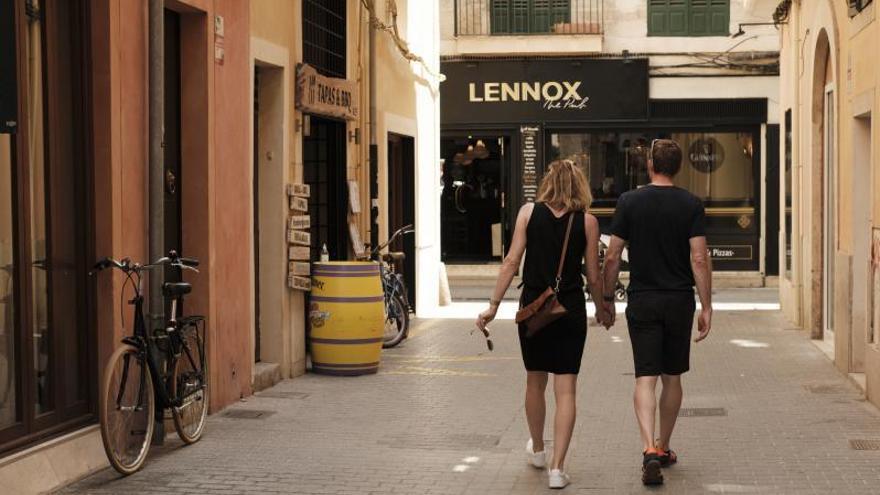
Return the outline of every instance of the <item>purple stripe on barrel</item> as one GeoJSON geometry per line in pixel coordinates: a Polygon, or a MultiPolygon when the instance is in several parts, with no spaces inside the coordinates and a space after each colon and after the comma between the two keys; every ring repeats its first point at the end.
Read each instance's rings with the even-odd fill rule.
{"type": "Polygon", "coordinates": [[[312,276],[321,276],[333,278],[350,277],[371,277],[377,275],[377,272],[335,272],[317,271],[313,271],[312,276]]]}
{"type": "Polygon", "coordinates": [[[353,303],[359,303],[382,302],[384,301],[384,295],[361,297],[342,297],[320,296],[311,295],[310,301],[314,302],[353,303]]]}
{"type": "Polygon", "coordinates": [[[381,342],[384,340],[382,337],[376,338],[350,339],[337,339],[314,337],[310,337],[311,343],[340,345],[349,345],[368,344],[381,342]]]}
{"type": "Polygon", "coordinates": [[[316,271],[335,272],[365,272],[375,274],[379,273],[379,264],[338,265],[315,263],[314,267],[316,271]]]}
{"type": "Polygon", "coordinates": [[[379,362],[363,363],[340,363],[336,364],[315,362],[312,362],[313,367],[323,368],[327,369],[342,368],[365,368],[378,367],[379,362]]]}
{"type": "Polygon", "coordinates": [[[378,371],[378,367],[373,368],[369,368],[345,370],[333,369],[317,367],[313,366],[312,371],[319,374],[339,376],[356,376],[370,374],[376,374],[378,371]]]}

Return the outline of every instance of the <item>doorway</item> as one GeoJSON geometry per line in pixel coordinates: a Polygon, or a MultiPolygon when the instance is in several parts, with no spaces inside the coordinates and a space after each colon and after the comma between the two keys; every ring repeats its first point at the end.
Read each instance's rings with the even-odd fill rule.
{"type": "MultiPolygon", "coordinates": [[[[164,124],[163,146],[164,178],[164,251],[174,250],[183,255],[181,224],[182,220],[181,195],[182,191],[181,116],[181,60],[180,14],[166,8],[164,15],[164,124]]],[[[179,269],[167,267],[164,274],[164,281],[175,282],[181,281],[181,274],[179,269]]],[[[182,307],[178,304],[178,311],[182,311],[182,307]]]]}
{"type": "Polygon", "coordinates": [[[309,209],[311,220],[311,259],[317,261],[320,257],[322,247],[326,244],[331,261],[347,260],[348,256],[348,201],[346,175],[346,124],[342,121],[311,116],[305,119],[311,122],[305,126],[303,141],[303,181],[310,186],[309,209]]]}
{"type": "Polygon", "coordinates": [[[442,261],[449,263],[475,263],[500,262],[506,252],[507,242],[507,223],[506,207],[510,141],[509,136],[489,135],[448,136],[441,139],[441,149],[443,164],[441,207],[441,239],[442,261]]]}
{"type": "Polygon", "coordinates": [[[823,165],[823,270],[823,295],[822,304],[823,340],[833,346],[834,342],[834,258],[836,254],[836,203],[837,199],[835,191],[836,180],[835,165],[836,144],[835,139],[835,95],[833,83],[825,86],[824,100],[823,165]]]}
{"type": "MultiPolygon", "coordinates": [[[[413,137],[389,133],[388,138],[388,228],[389,236],[403,225],[415,224],[415,153],[413,137]]],[[[402,271],[408,294],[407,295],[411,308],[415,310],[415,235],[409,234],[397,240],[388,248],[393,251],[402,251],[405,255],[402,271]]]]}

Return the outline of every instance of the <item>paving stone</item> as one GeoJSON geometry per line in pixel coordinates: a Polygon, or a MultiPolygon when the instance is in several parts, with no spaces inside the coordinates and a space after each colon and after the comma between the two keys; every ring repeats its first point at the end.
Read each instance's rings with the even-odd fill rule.
{"type": "MultiPolygon", "coordinates": [[[[384,351],[382,369],[378,375],[344,378],[310,375],[283,382],[234,406],[236,410],[275,412],[259,421],[234,419],[218,414],[211,416],[203,440],[185,448],[175,439],[152,453],[143,471],[125,479],[108,469],[64,489],[62,493],[148,493],[421,494],[520,494],[547,493],[545,474],[528,466],[522,453],[528,436],[523,411],[524,376],[514,326],[509,320],[491,324],[496,352],[489,353],[480,334],[469,335],[472,315],[464,314],[461,320],[415,320],[411,338],[396,349],[384,351]]],[[[680,417],[673,445],[682,458],[678,465],[665,471],[666,485],[659,492],[680,494],[743,493],[790,494],[877,493],[880,482],[880,451],[851,450],[849,440],[880,440],[880,414],[811,342],[774,311],[717,312],[713,333],[707,341],[693,346],[692,371],[684,377],[686,408],[725,408],[726,416],[680,417]]],[[[633,372],[627,332],[622,321],[609,332],[591,326],[578,387],[579,415],[567,464],[573,483],[565,492],[579,494],[648,493],[639,481],[640,443],[631,403],[633,372]]],[[[553,416],[552,381],[548,389],[548,420],[553,416]]],[[[549,421],[545,439],[552,439],[549,421]]]]}

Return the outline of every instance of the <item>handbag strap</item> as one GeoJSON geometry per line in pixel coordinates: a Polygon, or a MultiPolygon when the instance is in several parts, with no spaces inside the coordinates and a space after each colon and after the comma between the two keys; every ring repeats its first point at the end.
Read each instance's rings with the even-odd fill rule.
{"type": "Polygon", "coordinates": [[[574,218],[574,212],[569,212],[569,219],[563,244],[558,267],[556,275],[554,291],[558,293],[564,264],[566,257],[567,249],[574,218]]]}

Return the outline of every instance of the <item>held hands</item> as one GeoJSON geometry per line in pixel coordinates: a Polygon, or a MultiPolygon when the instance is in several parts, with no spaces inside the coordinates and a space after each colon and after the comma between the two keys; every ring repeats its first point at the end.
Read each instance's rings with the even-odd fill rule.
{"type": "Polygon", "coordinates": [[[598,324],[604,326],[607,330],[614,325],[616,314],[615,306],[613,302],[600,301],[596,301],[596,319],[598,324]]]}
{"type": "Polygon", "coordinates": [[[698,319],[698,334],[694,341],[699,342],[705,339],[708,335],[711,329],[712,311],[711,307],[706,307],[701,310],[698,319]]]}

